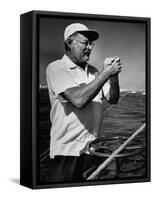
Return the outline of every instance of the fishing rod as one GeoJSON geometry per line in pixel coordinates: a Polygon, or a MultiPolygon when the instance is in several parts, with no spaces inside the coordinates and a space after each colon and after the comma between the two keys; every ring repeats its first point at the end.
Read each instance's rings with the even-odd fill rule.
{"type": "MultiPolygon", "coordinates": [[[[115,158],[117,154],[125,148],[128,144],[130,142],[140,133],[144,130],[145,126],[145,122],[136,132],[135,130],[135,133],[130,136],[123,144],[108,157],[95,171],[86,179],[89,180],[96,178],[101,171],[115,158]]],[[[109,108],[104,111],[104,114],[108,112],[111,108],[114,108],[112,107],[116,105],[111,105],[109,108]]],[[[138,85],[142,83],[141,82],[146,78],[143,79],[134,86],[134,88],[137,88],[138,85]]],[[[130,94],[126,94],[121,98],[120,97],[119,103],[123,98],[130,94]]],[[[90,153],[91,152],[90,149],[89,149],[88,148],[90,148],[90,143],[87,148],[88,149],[87,150],[89,150],[90,153]]]]}
{"type": "Polygon", "coordinates": [[[119,148],[115,150],[105,161],[106,162],[104,162],[90,175],[87,179],[87,180],[91,180],[96,178],[103,169],[115,158],[117,154],[123,150],[128,144],[130,142],[140,133],[144,130],[145,126],[145,122],[141,127],[134,132],[123,144],[118,147],[119,148]]]}

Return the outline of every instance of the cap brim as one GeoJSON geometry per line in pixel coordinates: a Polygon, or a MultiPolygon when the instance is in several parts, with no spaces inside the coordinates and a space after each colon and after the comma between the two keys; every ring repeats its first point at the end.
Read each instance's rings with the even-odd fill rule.
{"type": "Polygon", "coordinates": [[[82,34],[90,40],[93,41],[97,40],[99,36],[98,32],[94,30],[86,30],[82,31],[77,31],[77,32],[82,34]]]}

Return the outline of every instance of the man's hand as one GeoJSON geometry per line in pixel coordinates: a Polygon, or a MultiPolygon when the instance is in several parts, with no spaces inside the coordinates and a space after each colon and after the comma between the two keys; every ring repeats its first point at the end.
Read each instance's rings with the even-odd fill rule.
{"type": "Polygon", "coordinates": [[[104,67],[103,72],[105,72],[109,73],[109,76],[118,75],[121,71],[121,65],[120,58],[115,56],[115,57],[106,58],[104,62],[104,67]]]}
{"type": "Polygon", "coordinates": [[[103,85],[109,80],[110,80],[110,84],[111,86],[109,94],[109,98],[108,98],[110,103],[117,103],[119,97],[119,93],[118,74],[121,70],[121,66],[120,59],[117,57],[113,57],[115,58],[108,58],[106,59],[104,64],[104,68],[97,76],[93,81],[87,84],[81,84],[80,87],[77,87],[69,88],[62,93],[61,95],[63,95],[65,99],[66,99],[73,104],[76,108],[81,109],[89,103],[99,92],[102,88],[103,85]]]}
{"type": "Polygon", "coordinates": [[[118,75],[121,71],[121,63],[119,57],[109,57],[111,58],[106,58],[104,62],[104,67],[102,71],[101,72],[102,75],[103,73],[107,75],[108,76],[108,80],[110,80],[110,89],[107,95],[106,96],[106,100],[111,104],[116,104],[118,103],[119,95],[119,84],[118,75]]]}

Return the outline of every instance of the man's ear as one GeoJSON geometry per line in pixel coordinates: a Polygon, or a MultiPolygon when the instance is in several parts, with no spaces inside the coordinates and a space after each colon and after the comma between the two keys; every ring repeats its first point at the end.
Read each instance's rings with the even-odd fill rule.
{"type": "Polygon", "coordinates": [[[70,39],[69,38],[66,42],[69,48],[71,49],[72,40],[70,39]]]}

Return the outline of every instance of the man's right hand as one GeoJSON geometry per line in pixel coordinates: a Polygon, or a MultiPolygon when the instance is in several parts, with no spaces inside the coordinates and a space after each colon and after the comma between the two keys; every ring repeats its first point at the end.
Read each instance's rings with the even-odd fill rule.
{"type": "Polygon", "coordinates": [[[115,56],[115,57],[106,58],[104,62],[104,67],[102,73],[104,73],[104,72],[108,74],[110,76],[119,74],[121,71],[121,65],[120,60],[119,58],[115,56]]]}

